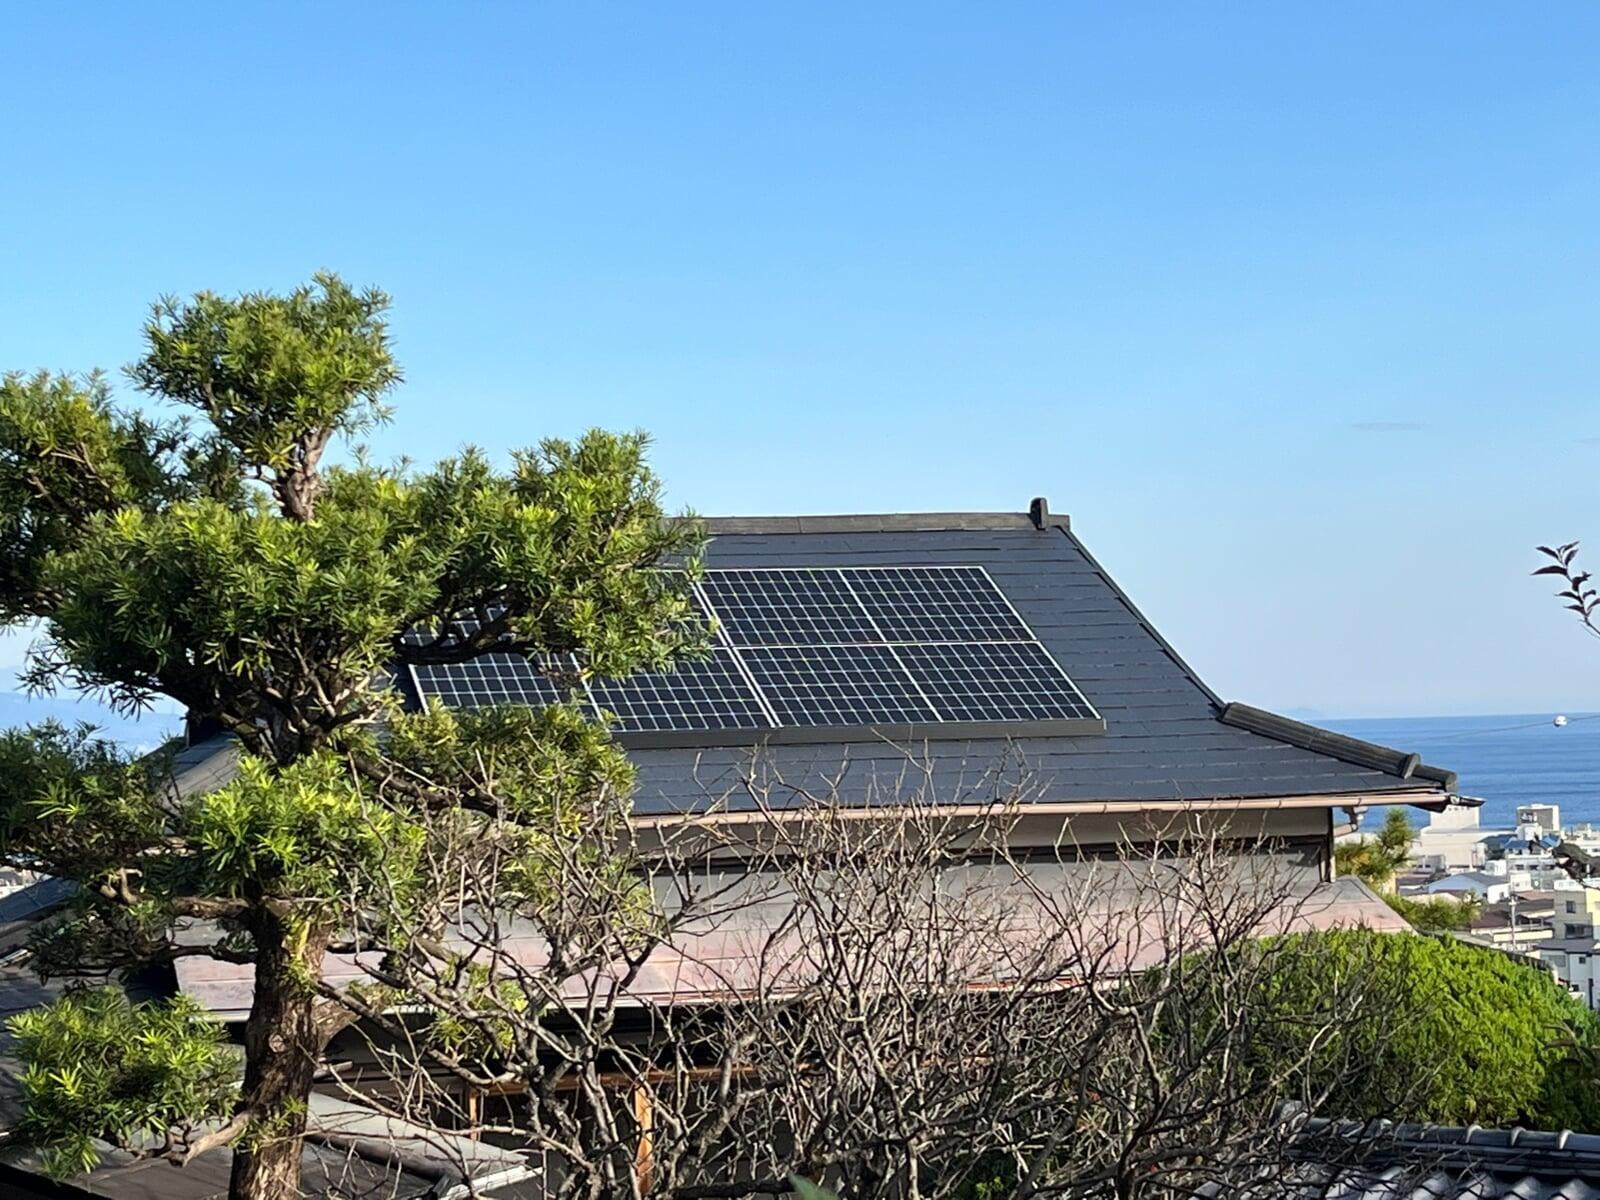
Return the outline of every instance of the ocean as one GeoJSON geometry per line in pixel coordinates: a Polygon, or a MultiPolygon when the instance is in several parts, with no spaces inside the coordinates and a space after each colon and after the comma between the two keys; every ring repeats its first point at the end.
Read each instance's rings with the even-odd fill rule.
{"type": "MultiPolygon", "coordinates": [[[[1554,714],[1343,720],[1319,720],[1316,724],[1399,750],[1418,753],[1426,763],[1458,772],[1460,793],[1485,800],[1480,816],[1482,826],[1504,828],[1513,825],[1515,808],[1522,803],[1559,804],[1564,825],[1590,821],[1600,825],[1600,714],[1570,712],[1564,728],[1553,724],[1554,714]]],[[[1413,814],[1413,823],[1421,823],[1426,814],[1413,814]]]]}

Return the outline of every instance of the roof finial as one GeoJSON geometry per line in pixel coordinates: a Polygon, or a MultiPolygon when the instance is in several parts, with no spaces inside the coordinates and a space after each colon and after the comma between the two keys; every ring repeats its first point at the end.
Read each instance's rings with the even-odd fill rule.
{"type": "Polygon", "coordinates": [[[1036,528],[1042,530],[1046,528],[1050,517],[1048,498],[1042,497],[1036,497],[1031,500],[1029,507],[1029,516],[1036,528]]]}

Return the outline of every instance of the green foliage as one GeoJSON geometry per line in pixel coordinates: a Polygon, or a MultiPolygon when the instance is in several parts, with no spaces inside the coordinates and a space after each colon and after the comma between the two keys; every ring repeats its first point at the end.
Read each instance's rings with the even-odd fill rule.
{"type": "Polygon", "coordinates": [[[284,296],[253,292],[231,300],[205,291],[185,303],[169,297],[155,305],[145,331],[148,353],[130,369],[130,376],[147,392],[199,410],[250,466],[281,473],[299,465],[295,455],[305,453],[307,438],[325,443],[330,435],[360,432],[388,416],[380,398],[400,380],[383,318],[390,299],[375,288],[358,293],[329,272],[284,296]]]}
{"type": "Polygon", "coordinates": [[[166,814],[162,810],[150,765],[134,763],[113,744],[95,737],[93,729],[83,724],[71,729],[54,722],[0,733],[0,859],[17,866],[97,882],[105,873],[127,865],[155,845],[165,833],[166,814]]]}
{"type": "Polygon", "coordinates": [[[1454,1124],[1510,1125],[1600,1131],[1600,1094],[1593,1065],[1600,1034],[1595,1015],[1565,994],[1545,971],[1497,952],[1454,939],[1352,930],[1292,935],[1236,952],[1259,955],[1287,949],[1280,968],[1266,972],[1251,1009],[1267,1019],[1252,1051],[1262,1088],[1278,1089],[1297,1072],[1312,1080],[1351,1078],[1338,1064],[1361,1063],[1364,1069],[1329,1099],[1328,1113],[1352,1117],[1380,1116],[1454,1124]],[[1327,1026],[1327,1000],[1351,979],[1362,979],[1373,1000],[1327,1026]],[[1409,1111],[1394,1111],[1401,1098],[1417,1094],[1422,1093],[1409,1111]]]}
{"type": "Polygon", "coordinates": [[[633,792],[634,768],[622,750],[575,706],[566,703],[535,710],[519,705],[460,711],[437,705],[424,712],[396,713],[387,726],[384,746],[387,757],[417,777],[445,787],[452,782],[494,797],[498,808],[524,824],[549,832],[579,833],[609,796],[618,817],[625,811],[620,802],[633,792]]]}
{"type": "Polygon", "coordinates": [[[164,300],[147,330],[148,352],[130,371],[146,390],[201,413],[211,428],[161,427],[113,408],[102,383],[87,388],[52,377],[10,378],[0,396],[0,498],[15,498],[17,516],[0,523],[0,619],[45,615],[47,639],[28,676],[32,685],[95,688],[128,707],[164,693],[203,718],[216,718],[280,762],[380,713],[386,690],[373,684],[382,668],[398,662],[467,658],[487,650],[582,654],[589,670],[615,676],[641,665],[660,666],[705,644],[688,598],[688,574],[650,569],[673,560],[693,571],[698,528],[666,517],[642,435],[592,432],[575,442],[553,440],[518,454],[506,473],[472,450],[425,472],[319,465],[330,438],[360,430],[386,415],[379,399],[399,377],[389,354],[382,294],[354,292],[333,276],[284,297],[199,295],[186,305],[164,300]],[[401,641],[409,628],[448,629],[450,618],[466,613],[483,627],[469,646],[447,636],[430,648],[401,641]]]}
{"type": "Polygon", "coordinates": [[[1467,930],[1482,910],[1482,902],[1477,896],[1468,896],[1460,900],[1438,897],[1421,900],[1395,895],[1385,895],[1383,900],[1414,928],[1423,931],[1445,932],[1467,930]]]}
{"type": "Polygon", "coordinates": [[[298,899],[312,903],[332,903],[334,899],[360,901],[367,882],[381,875],[394,890],[389,897],[403,897],[413,882],[425,832],[402,813],[367,799],[339,757],[323,752],[278,768],[254,756],[243,757],[237,779],[195,801],[184,824],[195,855],[194,890],[205,896],[298,899]]]}
{"type": "Polygon", "coordinates": [[[1014,1193],[1018,1182],[1018,1173],[1014,1159],[1009,1155],[999,1151],[991,1151],[983,1156],[974,1166],[971,1176],[962,1187],[959,1200],[1005,1200],[1014,1193]]]}
{"type": "Polygon", "coordinates": [[[1387,810],[1384,824],[1376,834],[1359,840],[1340,843],[1335,849],[1335,865],[1339,874],[1358,876],[1379,892],[1390,890],[1395,874],[1408,862],[1413,836],[1411,827],[1404,812],[1396,807],[1387,810]]]}
{"type": "MultiPolygon", "coordinates": [[[[546,440],[499,468],[473,449],[428,469],[322,462],[331,444],[388,418],[385,399],[401,376],[390,350],[385,296],[324,274],[286,295],[199,296],[155,305],[131,379],[147,394],[188,413],[167,425],[115,405],[101,376],[7,375],[0,384],[0,624],[43,620],[27,682],[97,692],[129,708],[163,695],[234,734],[243,749],[238,779],[207,796],[178,796],[165,756],[132,763],[86,732],[51,727],[0,736],[0,860],[85,883],[75,905],[35,941],[45,970],[104,972],[200,951],[176,936],[186,921],[215,921],[221,932],[205,953],[258,967],[284,1001],[247,1040],[255,1067],[276,1043],[297,1063],[315,1061],[324,1025],[284,1015],[313,1002],[305,984],[330,941],[357,938],[393,965],[449,924],[449,890],[492,851],[499,893],[532,914],[562,905],[564,871],[606,886],[624,919],[650,920],[626,865],[608,859],[609,835],[624,816],[634,777],[605,729],[572,709],[402,713],[392,682],[396,670],[514,652],[578,675],[615,676],[703,651],[709,640],[690,600],[701,530],[666,514],[643,435],[592,431],[574,441],[546,440]]],[[[184,1049],[182,1021],[85,999],[55,1018],[122,1022],[184,1049]]],[[[241,1110],[260,1122],[296,1112],[290,1070],[250,1071],[241,1110]]],[[[31,1119],[83,1150],[86,1125],[42,1090],[31,1119]]],[[[69,1065],[74,1048],[40,1023],[26,1051],[45,1078],[69,1065]]],[[[141,1070],[121,1075],[121,1102],[149,1083],[151,1112],[166,1112],[165,1077],[141,1070]]]]}
{"type": "Polygon", "coordinates": [[[11,1018],[8,1025],[27,1067],[20,1079],[26,1114],[15,1132],[22,1142],[40,1147],[47,1171],[58,1177],[92,1168],[97,1158],[92,1140],[100,1138],[119,1145],[161,1146],[228,1107],[236,1093],[234,1053],[225,1042],[223,1026],[207,1017],[194,1002],[182,996],[157,1004],[131,1005],[121,991],[105,989],[71,992],[52,1005],[11,1018]]]}
{"type": "Polygon", "coordinates": [[[162,427],[137,414],[121,414],[113,408],[103,376],[79,378],[42,372],[28,376],[10,373],[0,378],[0,624],[47,613],[52,596],[45,591],[40,574],[52,554],[68,548],[95,517],[129,507],[153,507],[191,491],[174,456],[181,441],[181,429],[162,427]]]}
{"type": "Polygon", "coordinates": [[[801,1200],[840,1200],[835,1193],[808,1180],[796,1175],[791,1175],[788,1180],[794,1195],[801,1200]]]}
{"type": "Polygon", "coordinates": [[[444,1049],[461,1061],[485,1065],[495,1062],[510,1048],[515,1034],[514,1019],[529,1010],[529,997],[513,980],[492,978],[487,967],[481,964],[463,964],[464,984],[459,994],[471,1011],[480,1014],[499,1014],[498,1018],[463,1020],[448,1012],[440,1012],[422,1035],[432,1045],[444,1049]]]}
{"type": "Polygon", "coordinates": [[[456,804],[488,807],[500,818],[493,831],[497,863],[494,890],[497,902],[536,922],[560,912],[569,889],[581,891],[610,936],[627,940],[652,928],[652,909],[630,861],[610,857],[605,850],[626,819],[634,784],[634,766],[608,733],[571,704],[556,704],[537,710],[515,705],[462,711],[436,704],[423,712],[394,713],[382,738],[386,760],[409,778],[446,792],[454,788],[456,804]]]}
{"type": "Polygon", "coordinates": [[[39,681],[56,676],[107,688],[114,699],[131,706],[159,691],[247,733],[265,708],[325,732],[372,716],[380,704],[371,682],[384,665],[425,654],[399,640],[412,627],[442,627],[451,614],[477,611],[502,613],[506,639],[541,653],[582,651],[593,669],[608,676],[664,662],[699,645],[703,632],[693,627],[685,575],[642,568],[688,548],[692,531],[665,522],[656,497],[658,486],[643,464],[643,439],[594,433],[507,478],[472,454],[411,479],[365,467],[332,472],[311,522],[287,521],[264,508],[237,510],[215,500],[185,501],[153,513],[127,507],[87,532],[74,551],[55,555],[44,572],[49,586],[66,598],[52,612],[50,652],[40,659],[39,681]]]}

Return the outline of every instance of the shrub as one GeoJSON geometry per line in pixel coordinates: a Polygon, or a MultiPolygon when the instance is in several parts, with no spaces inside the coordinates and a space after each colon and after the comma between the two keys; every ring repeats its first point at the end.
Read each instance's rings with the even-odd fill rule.
{"type": "Polygon", "coordinates": [[[98,1158],[93,1139],[144,1139],[156,1147],[171,1141],[172,1130],[188,1131],[205,1123],[211,1114],[231,1104],[237,1094],[237,1055],[226,1042],[224,1028],[183,995],[159,1003],[131,1004],[120,989],[71,990],[52,1005],[12,1017],[7,1025],[28,1065],[19,1082],[28,1110],[17,1131],[20,1141],[40,1147],[46,1168],[58,1176],[91,1169],[98,1158]]]}
{"type": "Polygon", "coordinates": [[[1558,986],[1547,972],[1499,952],[1449,938],[1348,930],[1288,935],[1235,953],[1282,955],[1273,969],[1262,973],[1259,1003],[1271,1018],[1250,1050],[1265,1086],[1300,1075],[1314,1085],[1322,1065],[1365,1060],[1367,1068],[1327,1098],[1327,1114],[1351,1117],[1379,1116],[1446,1123],[1600,1130],[1600,1088],[1595,1067],[1600,1051],[1600,1020],[1558,986]],[[1358,976],[1371,1002],[1329,1024],[1321,1010],[1326,996],[1358,976]]]}
{"type": "Polygon", "coordinates": [[[1395,895],[1385,895],[1384,901],[1417,930],[1442,931],[1466,930],[1482,910],[1482,902],[1473,895],[1460,900],[1445,897],[1434,897],[1427,899],[1416,899],[1395,895]]]}

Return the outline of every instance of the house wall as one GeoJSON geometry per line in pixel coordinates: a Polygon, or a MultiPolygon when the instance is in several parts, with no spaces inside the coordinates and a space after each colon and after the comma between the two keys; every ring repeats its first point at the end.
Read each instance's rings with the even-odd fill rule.
{"type": "Polygon", "coordinates": [[[1558,980],[1591,1009],[1600,1010],[1600,955],[1590,951],[1569,951],[1539,948],[1538,952],[1540,959],[1553,968],[1558,980]]]}
{"type": "MultiPolygon", "coordinates": [[[[1231,852],[1267,857],[1295,871],[1302,882],[1317,882],[1331,877],[1333,811],[1329,808],[1229,809],[1217,808],[1186,812],[1150,811],[1123,814],[1028,811],[1002,817],[989,812],[987,821],[1004,821],[1010,851],[1037,861],[1099,860],[1117,856],[1174,852],[1186,843],[1217,841],[1231,852]]],[[[661,852],[663,844],[670,845],[674,854],[702,862],[734,864],[780,846],[789,824],[815,818],[800,813],[784,812],[716,819],[645,820],[637,826],[642,849],[648,855],[661,852]]],[[[982,809],[972,813],[975,828],[987,819],[982,809]]],[[[867,813],[847,818],[864,822],[875,819],[867,813]]]]}
{"type": "Polygon", "coordinates": [[[1555,899],[1552,925],[1558,938],[1596,937],[1600,924],[1600,893],[1583,889],[1566,891],[1555,899]]]}

